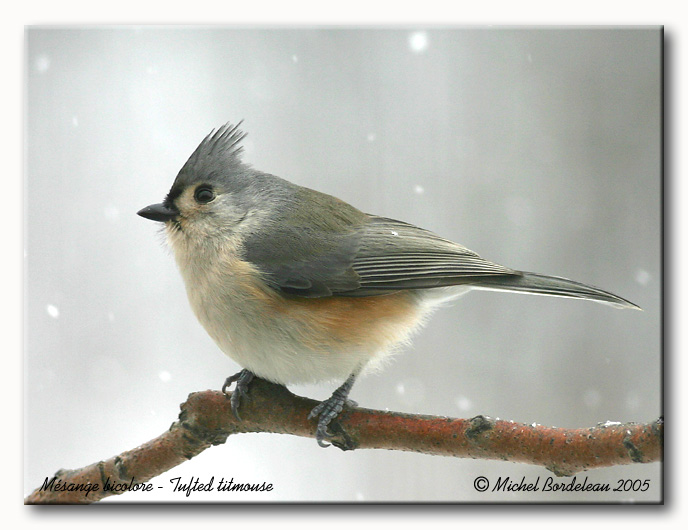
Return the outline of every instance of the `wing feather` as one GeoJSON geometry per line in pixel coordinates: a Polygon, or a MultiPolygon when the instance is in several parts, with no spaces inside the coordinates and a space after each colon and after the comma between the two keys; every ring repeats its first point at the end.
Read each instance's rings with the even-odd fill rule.
{"type": "Polygon", "coordinates": [[[352,222],[343,224],[340,230],[317,230],[301,228],[287,224],[248,240],[246,258],[265,273],[266,281],[274,288],[285,294],[304,297],[349,296],[375,296],[406,289],[420,289],[471,283],[481,277],[500,275],[518,275],[518,272],[485,260],[473,251],[421,228],[393,219],[360,214],[364,217],[350,216],[352,222]]]}
{"type": "Polygon", "coordinates": [[[475,282],[476,278],[492,275],[518,275],[518,272],[483,259],[479,255],[463,246],[441,237],[434,233],[403,222],[387,218],[371,216],[362,234],[360,248],[353,261],[352,268],[360,277],[360,287],[354,295],[360,296],[367,291],[380,291],[427,288],[475,282]]]}

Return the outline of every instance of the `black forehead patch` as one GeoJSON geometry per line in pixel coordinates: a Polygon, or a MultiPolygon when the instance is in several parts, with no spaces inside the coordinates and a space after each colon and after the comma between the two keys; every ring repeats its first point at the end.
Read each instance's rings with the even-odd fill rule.
{"type": "Polygon", "coordinates": [[[180,196],[183,190],[183,187],[179,180],[177,179],[168,193],[163,202],[163,205],[169,208],[174,205],[175,200],[180,196]]]}

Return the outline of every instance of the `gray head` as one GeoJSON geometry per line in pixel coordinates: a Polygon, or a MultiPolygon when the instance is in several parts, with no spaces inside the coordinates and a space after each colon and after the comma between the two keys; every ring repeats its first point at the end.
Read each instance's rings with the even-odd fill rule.
{"type": "MultiPolygon", "coordinates": [[[[179,172],[163,204],[171,208],[185,190],[191,187],[204,185],[201,189],[212,189],[219,186],[226,187],[230,183],[241,185],[247,178],[246,171],[250,168],[241,161],[241,155],[243,148],[239,143],[247,135],[239,130],[240,123],[234,126],[227,124],[208,134],[195,150],[179,172]]],[[[199,192],[200,203],[210,202],[211,193],[199,192]]]]}
{"type": "Polygon", "coordinates": [[[236,125],[226,124],[205,137],[181,169],[164,201],[144,208],[137,213],[146,218],[166,223],[168,229],[204,239],[224,234],[258,212],[264,213],[270,209],[270,197],[280,188],[284,194],[286,181],[255,170],[241,160],[242,149],[240,142],[247,135],[238,129],[241,122],[236,125]]]}

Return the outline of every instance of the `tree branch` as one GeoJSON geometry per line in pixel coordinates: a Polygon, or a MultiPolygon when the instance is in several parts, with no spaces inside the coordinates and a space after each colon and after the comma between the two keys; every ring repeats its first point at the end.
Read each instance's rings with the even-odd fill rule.
{"type": "MultiPolygon", "coordinates": [[[[564,429],[521,424],[479,416],[469,419],[459,419],[388,412],[359,408],[346,408],[331,424],[332,444],[343,450],[370,448],[411,451],[434,455],[502,460],[543,466],[558,476],[569,476],[588,469],[617,465],[661,461],[663,447],[663,419],[647,424],[604,424],[584,429],[564,429]]],[[[233,416],[228,398],[222,392],[208,390],[191,394],[181,408],[179,419],[162,435],[134,449],[77,470],[58,470],[50,487],[49,478],[25,499],[25,504],[64,503],[92,503],[111,495],[134,490],[156,476],[192,458],[211,446],[224,444],[230,434],[255,432],[268,432],[315,437],[315,422],[307,420],[307,414],[318,402],[294,395],[285,388],[256,378],[251,385],[248,399],[241,403],[241,422],[233,416]]]]}

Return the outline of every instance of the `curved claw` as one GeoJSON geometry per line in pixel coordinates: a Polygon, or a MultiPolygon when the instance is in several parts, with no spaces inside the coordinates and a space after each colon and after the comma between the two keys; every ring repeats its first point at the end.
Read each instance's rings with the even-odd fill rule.
{"type": "Polygon", "coordinates": [[[324,447],[332,445],[323,441],[333,436],[328,432],[328,427],[332,420],[336,418],[343,409],[344,405],[356,406],[356,403],[343,397],[335,392],[331,397],[323,401],[311,410],[308,416],[308,419],[318,418],[316,433],[316,440],[319,446],[324,447]]]}
{"type": "Polygon", "coordinates": [[[308,419],[318,418],[316,433],[316,442],[322,447],[327,447],[331,445],[323,441],[327,438],[333,437],[328,431],[328,426],[332,420],[336,418],[342,410],[345,404],[356,407],[356,403],[348,399],[348,395],[357,376],[357,372],[353,372],[341,386],[334,391],[330,398],[323,401],[314,407],[308,415],[308,419]]]}
{"type": "Polygon", "coordinates": [[[327,431],[327,425],[321,427],[319,423],[316,433],[316,440],[319,446],[325,448],[330,446],[331,444],[324,441],[325,438],[330,438],[331,436],[327,431]]]}
{"type": "Polygon", "coordinates": [[[233,383],[238,380],[238,379],[241,374],[241,372],[239,372],[231,376],[227,377],[221,389],[221,391],[225,394],[227,394],[227,390],[231,385],[233,383]]]}
{"type": "Polygon", "coordinates": [[[230,403],[233,414],[238,420],[242,420],[238,412],[238,411],[242,397],[249,401],[248,390],[249,385],[255,376],[253,373],[246,369],[244,369],[239,372],[227,378],[222,387],[222,392],[227,394],[227,390],[231,385],[232,383],[236,382],[235,388],[230,397],[230,403]]]}

